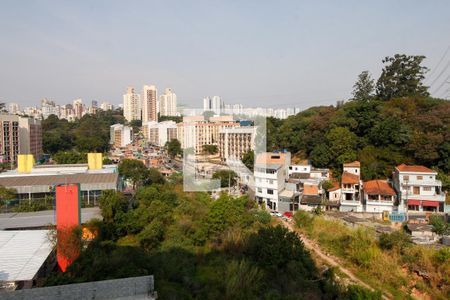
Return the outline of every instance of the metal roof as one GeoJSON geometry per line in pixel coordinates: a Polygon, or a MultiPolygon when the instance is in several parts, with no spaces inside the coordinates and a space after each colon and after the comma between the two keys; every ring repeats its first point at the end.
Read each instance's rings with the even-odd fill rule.
{"type": "Polygon", "coordinates": [[[52,246],[48,236],[48,230],[28,230],[26,231],[0,231],[0,281],[25,281],[32,280],[52,251],[52,246]]]}
{"type": "Polygon", "coordinates": [[[80,173],[76,174],[45,175],[27,176],[6,176],[0,177],[0,185],[11,188],[16,188],[18,193],[37,192],[49,192],[49,186],[52,186],[60,184],[77,183],[81,184],[81,190],[85,190],[84,185],[90,185],[99,186],[98,190],[109,189],[113,189],[117,186],[118,180],[118,173],[80,173]],[[104,184],[109,185],[103,187],[104,184]]]}

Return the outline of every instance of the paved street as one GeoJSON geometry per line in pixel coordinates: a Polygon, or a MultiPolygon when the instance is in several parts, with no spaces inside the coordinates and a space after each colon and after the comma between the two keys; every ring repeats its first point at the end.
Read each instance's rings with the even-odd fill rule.
{"type": "MultiPolygon", "coordinates": [[[[55,211],[49,210],[50,211],[45,211],[21,213],[10,213],[0,214],[0,230],[11,229],[27,228],[34,227],[40,227],[45,226],[49,224],[55,224],[55,217],[56,219],[55,211]]],[[[83,224],[91,219],[96,218],[101,219],[100,210],[98,207],[94,207],[90,208],[81,208],[81,220],[83,224]]]]}

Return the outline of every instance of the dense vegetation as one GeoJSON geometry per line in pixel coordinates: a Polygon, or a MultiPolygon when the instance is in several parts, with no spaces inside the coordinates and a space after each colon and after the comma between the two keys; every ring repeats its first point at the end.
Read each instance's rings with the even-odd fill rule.
{"type": "Polygon", "coordinates": [[[448,299],[450,295],[450,248],[446,247],[435,249],[428,246],[416,245],[411,242],[410,235],[401,230],[388,234],[382,234],[378,240],[373,229],[365,228],[353,229],[345,225],[340,221],[327,219],[321,216],[316,216],[300,210],[294,216],[297,227],[310,238],[318,242],[320,246],[341,259],[345,265],[353,269],[353,272],[373,287],[390,292],[394,298],[406,298],[413,293],[416,297],[424,292],[432,299],[448,299]]]}
{"type": "Polygon", "coordinates": [[[418,164],[439,169],[443,178],[450,173],[450,101],[430,98],[422,82],[425,69],[420,64],[424,57],[397,55],[393,58],[386,58],[383,62],[387,63],[380,78],[375,85],[368,72],[363,72],[354,86],[354,99],[336,107],[332,106],[313,107],[285,120],[269,118],[267,124],[269,150],[285,149],[302,158],[310,158],[315,166],[339,169],[342,163],[358,159],[362,164],[362,174],[364,179],[383,178],[392,174],[393,167],[401,163],[418,164]]]}
{"type": "Polygon", "coordinates": [[[100,152],[105,152],[109,150],[110,130],[110,126],[117,123],[124,123],[124,118],[121,110],[105,111],[99,110],[96,115],[85,115],[79,120],[73,122],[69,122],[65,119],[58,119],[55,115],[51,115],[46,119],[42,121],[43,137],[43,148],[44,152],[53,155],[60,152],[59,157],[62,163],[78,163],[84,155],[77,157],[77,153],[83,153],[95,151],[100,152]]]}
{"type": "Polygon", "coordinates": [[[179,183],[164,183],[141,186],[131,204],[122,193],[110,191],[104,193],[99,200],[104,221],[96,221],[89,225],[97,227],[99,234],[81,253],[80,257],[69,267],[66,273],[55,273],[46,281],[49,285],[153,274],[155,278],[156,289],[161,299],[319,299],[349,299],[355,295],[368,295],[378,299],[380,295],[355,286],[344,288],[334,281],[332,272],[320,272],[296,235],[284,228],[270,226],[271,218],[269,214],[256,208],[254,203],[245,197],[234,198],[224,194],[215,202],[206,193],[184,193],[179,183]]]}

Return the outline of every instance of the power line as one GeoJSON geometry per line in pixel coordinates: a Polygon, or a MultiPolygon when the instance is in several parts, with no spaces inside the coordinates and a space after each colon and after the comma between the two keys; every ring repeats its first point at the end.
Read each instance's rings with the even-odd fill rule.
{"type": "Polygon", "coordinates": [[[429,75],[428,79],[430,79],[433,74],[435,73],[442,62],[450,50],[450,45],[449,45],[441,58],[434,68],[435,69],[432,69],[430,74],[429,75]]]}
{"type": "Polygon", "coordinates": [[[433,94],[436,94],[445,84],[449,84],[450,83],[449,79],[450,81],[450,73],[447,77],[436,90],[434,90],[433,94]]]}
{"type": "Polygon", "coordinates": [[[445,72],[449,67],[450,65],[450,60],[449,60],[446,65],[438,75],[433,81],[430,85],[430,87],[438,81],[438,80],[445,72]]]}

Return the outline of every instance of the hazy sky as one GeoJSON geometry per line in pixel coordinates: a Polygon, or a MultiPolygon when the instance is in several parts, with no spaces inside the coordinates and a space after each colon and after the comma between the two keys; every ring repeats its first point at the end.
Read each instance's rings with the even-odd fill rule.
{"type": "MultiPolygon", "coordinates": [[[[397,53],[422,54],[427,56],[426,65],[431,68],[436,65],[450,44],[450,1],[308,1],[43,1],[0,1],[0,102],[18,102],[21,106],[38,105],[41,98],[48,97],[63,105],[79,97],[88,102],[94,100],[120,103],[127,86],[132,85],[140,91],[143,84],[155,84],[160,92],[166,87],[174,88],[179,102],[201,107],[205,95],[220,95],[226,103],[241,103],[247,106],[280,107],[306,107],[323,104],[334,104],[337,100],[349,97],[356,77],[363,70],[369,70],[376,79],[381,71],[383,57],[397,53]]],[[[432,87],[437,88],[449,72],[449,68],[432,87]]],[[[443,67],[450,59],[450,53],[439,66],[443,67]]],[[[445,93],[446,86],[437,94],[445,93]]]]}

